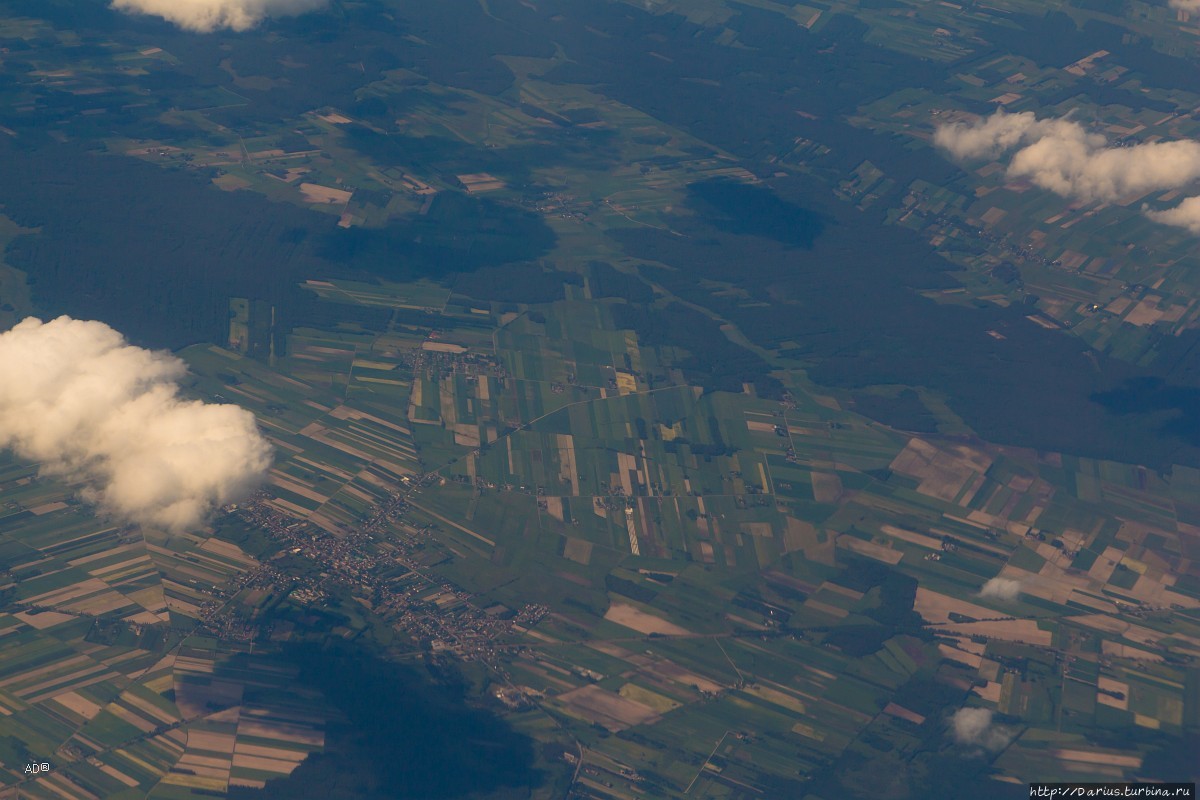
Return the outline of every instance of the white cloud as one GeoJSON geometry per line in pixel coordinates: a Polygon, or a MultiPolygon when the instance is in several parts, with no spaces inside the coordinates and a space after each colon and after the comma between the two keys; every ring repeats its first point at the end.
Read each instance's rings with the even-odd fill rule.
{"type": "Polygon", "coordinates": [[[935,132],[934,141],[936,145],[950,152],[955,158],[964,159],[995,158],[1021,144],[1040,139],[1044,136],[1053,135],[1061,128],[1068,130],[1075,124],[1067,120],[1038,120],[1034,112],[1007,113],[1001,109],[991,116],[973,123],[955,123],[939,126],[935,132]]]}
{"type": "Polygon", "coordinates": [[[993,711],[981,708],[960,708],[951,718],[951,724],[955,740],[960,744],[981,747],[995,752],[1009,745],[1015,734],[1010,728],[993,723],[993,711]]]}
{"type": "Polygon", "coordinates": [[[261,480],[270,464],[270,446],[258,431],[253,414],[234,405],[216,405],[179,398],[177,381],[187,373],[184,363],[168,353],[151,351],[129,345],[118,332],[103,323],[61,317],[46,323],[30,317],[0,336],[0,446],[41,464],[42,471],[79,484],[84,498],[120,520],[173,530],[197,527],[213,508],[237,500],[261,480]]]}
{"type": "MultiPolygon", "coordinates": [[[[996,158],[1013,150],[1007,171],[1009,178],[1029,180],[1033,184],[1073,200],[1111,202],[1156,191],[1180,189],[1200,179],[1200,142],[1189,140],[1144,143],[1124,147],[1112,146],[1104,136],[1089,130],[1080,123],[1065,119],[1038,120],[1030,111],[1012,115],[1002,111],[970,124],[959,123],[942,126],[935,132],[934,143],[958,159],[996,158]]],[[[1175,209],[1159,212],[1148,211],[1147,216],[1159,222],[1200,232],[1200,205],[1186,201],[1175,209]]]]}
{"type": "Polygon", "coordinates": [[[112,8],[129,13],[138,13],[157,16],[188,30],[205,33],[224,28],[240,31],[245,31],[257,25],[266,18],[301,14],[318,9],[326,4],[326,0],[112,0],[112,8]]]}
{"type": "Polygon", "coordinates": [[[1063,196],[1084,200],[1114,201],[1125,196],[1139,196],[1151,191],[1180,188],[1200,178],[1200,142],[1180,141],[1141,144],[1123,148],[1107,147],[1102,137],[1086,134],[1080,125],[1071,135],[1046,137],[1016,152],[1009,166],[1009,176],[1029,178],[1034,184],[1063,196]]]}
{"type": "Polygon", "coordinates": [[[996,577],[987,581],[982,587],[979,593],[980,597],[986,597],[1009,601],[1015,600],[1019,597],[1022,587],[1021,581],[996,577]]]}
{"type": "Polygon", "coordinates": [[[1200,197],[1189,197],[1184,200],[1176,207],[1160,211],[1146,210],[1146,215],[1151,219],[1162,224],[1184,228],[1195,234],[1200,235],[1200,197]]]}

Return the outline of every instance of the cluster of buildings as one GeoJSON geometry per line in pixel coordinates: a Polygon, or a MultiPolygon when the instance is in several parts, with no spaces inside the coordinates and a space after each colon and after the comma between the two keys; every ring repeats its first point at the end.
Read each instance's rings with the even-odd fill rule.
{"type": "MultiPolygon", "coordinates": [[[[499,651],[495,645],[517,626],[526,627],[536,624],[550,609],[534,603],[515,610],[496,604],[485,609],[472,602],[472,595],[428,571],[428,536],[402,519],[408,507],[407,495],[396,493],[374,509],[360,525],[339,536],[286,515],[258,498],[236,508],[239,515],[284,546],[272,559],[239,579],[236,589],[257,588],[285,594],[291,602],[319,606],[328,604],[332,596],[342,591],[431,652],[450,654],[468,661],[481,660],[494,664],[499,651]],[[281,569],[280,561],[290,555],[312,561],[313,570],[281,569]]],[[[227,605],[205,620],[206,627],[231,639],[248,640],[271,634],[269,622],[250,620],[227,605]]]]}

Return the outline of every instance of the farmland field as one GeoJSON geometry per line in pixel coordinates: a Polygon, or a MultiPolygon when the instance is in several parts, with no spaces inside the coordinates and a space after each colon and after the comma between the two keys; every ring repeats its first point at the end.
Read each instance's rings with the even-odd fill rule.
{"type": "Polygon", "coordinates": [[[258,28],[200,34],[85,0],[0,0],[0,331],[29,313],[102,319],[145,347],[173,349],[186,363],[185,397],[250,410],[275,457],[260,487],[192,531],[164,531],[105,516],[76,482],[0,453],[0,797],[532,799],[946,797],[968,784],[980,798],[1021,796],[1030,780],[1190,780],[1200,722],[1200,477],[1195,233],[1152,221],[1184,188],[1106,201],[1057,195],[991,161],[963,166],[931,144],[937,127],[1005,110],[1081,120],[1121,147],[1199,137],[1195,13],[1141,0],[966,3],[703,1],[335,0],[309,14],[265,19],[258,28]],[[956,723],[987,718],[986,735],[956,723]]]}

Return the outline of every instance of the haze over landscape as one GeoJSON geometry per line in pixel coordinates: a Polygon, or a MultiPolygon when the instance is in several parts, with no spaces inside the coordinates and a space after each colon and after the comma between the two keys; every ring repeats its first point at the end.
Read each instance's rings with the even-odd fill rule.
{"type": "Polygon", "coordinates": [[[1196,0],[802,0],[0,0],[0,799],[663,800],[1022,798],[1038,783],[1195,786],[1200,748],[1200,7],[1196,0]]]}

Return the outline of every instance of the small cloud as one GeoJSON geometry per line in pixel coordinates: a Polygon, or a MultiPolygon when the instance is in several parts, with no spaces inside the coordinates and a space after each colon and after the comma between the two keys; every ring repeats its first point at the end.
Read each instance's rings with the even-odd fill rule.
{"type": "Polygon", "coordinates": [[[1009,114],[1001,110],[990,117],[974,123],[956,123],[939,126],[935,131],[934,140],[935,145],[947,151],[955,158],[960,160],[994,158],[1020,144],[1039,123],[1033,112],[1009,114]]]}
{"type": "MultiPolygon", "coordinates": [[[[1177,207],[1159,211],[1145,209],[1146,216],[1152,220],[1161,224],[1183,228],[1194,234],[1200,235],[1200,197],[1190,197],[1185,199],[1177,207]]],[[[1200,0],[1196,0],[1199,5],[1200,0]]]]}
{"type": "MultiPolygon", "coordinates": [[[[935,132],[934,143],[957,160],[996,159],[1011,151],[1006,174],[1011,179],[1020,179],[1075,201],[1108,203],[1153,192],[1180,189],[1200,180],[1200,142],[1189,140],[1138,143],[1125,146],[1112,145],[1105,137],[1070,119],[1037,119],[1031,111],[1013,115],[1002,111],[974,122],[942,125],[935,132]]],[[[1200,205],[1190,198],[1175,208],[1163,211],[1144,210],[1148,219],[1200,233],[1200,205]]]]}
{"type": "Polygon", "coordinates": [[[101,322],[75,320],[64,316],[46,323],[29,317],[0,335],[0,446],[39,464],[42,473],[58,476],[80,487],[82,497],[121,521],[170,530],[186,530],[200,526],[213,509],[242,498],[264,479],[271,460],[271,447],[259,431],[253,413],[234,405],[204,403],[179,396],[179,382],[187,373],[184,363],[169,353],[151,351],[128,344],[118,332],[101,322]]]}
{"type": "Polygon", "coordinates": [[[993,711],[982,708],[961,708],[951,716],[951,725],[955,741],[963,745],[978,747],[991,751],[999,751],[1006,747],[1016,735],[1012,729],[993,723],[993,711]]]}
{"type": "Polygon", "coordinates": [[[1022,589],[1022,584],[1018,580],[996,577],[987,581],[982,587],[979,593],[980,597],[993,598],[1006,601],[1012,601],[1018,598],[1022,589]]]}
{"type": "Polygon", "coordinates": [[[112,0],[112,8],[123,12],[158,16],[186,30],[203,33],[208,33],[220,29],[244,31],[254,27],[267,18],[302,14],[321,8],[326,4],[326,0],[112,0]]]}

